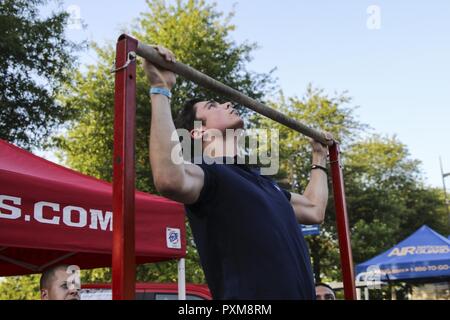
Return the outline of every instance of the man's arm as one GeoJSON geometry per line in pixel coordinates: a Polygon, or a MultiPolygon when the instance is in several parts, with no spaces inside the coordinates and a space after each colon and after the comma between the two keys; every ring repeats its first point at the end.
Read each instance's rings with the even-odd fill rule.
{"type": "MultiPolygon", "coordinates": [[[[179,140],[173,141],[171,138],[175,128],[171,113],[170,102],[169,98],[160,94],[152,94],[151,98],[152,114],[150,136],[150,149],[149,153],[154,183],[157,190],[164,196],[173,200],[187,204],[194,203],[198,198],[203,187],[204,181],[204,174],[202,169],[196,165],[184,163],[181,151],[181,146],[179,140]]],[[[176,81],[174,73],[167,70],[159,69],[146,60],[144,63],[144,69],[152,87],[164,87],[171,90],[176,81]]],[[[174,57],[172,53],[166,49],[161,47],[156,47],[159,53],[166,58],[167,61],[174,61],[174,57]]]]}
{"type": "MultiPolygon", "coordinates": [[[[306,225],[315,224],[321,224],[324,220],[328,197],[328,187],[327,174],[322,170],[316,169],[311,171],[311,177],[303,195],[291,193],[291,201],[298,222],[306,225]]],[[[327,147],[315,141],[311,142],[313,150],[312,164],[319,165],[326,168],[327,147]]],[[[331,135],[326,134],[327,138],[331,139],[331,135]]]]}

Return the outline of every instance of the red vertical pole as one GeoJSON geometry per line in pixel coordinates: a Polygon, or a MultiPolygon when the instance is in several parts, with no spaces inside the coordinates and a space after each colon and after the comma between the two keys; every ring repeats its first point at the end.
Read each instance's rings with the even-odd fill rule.
{"type": "Polygon", "coordinates": [[[129,53],[136,51],[137,43],[135,39],[123,35],[118,39],[116,57],[114,127],[113,188],[113,241],[112,264],[112,291],[114,300],[129,300],[134,299],[135,293],[135,236],[134,232],[135,224],[135,163],[134,159],[135,145],[136,78],[136,66],[134,57],[126,67],[126,65],[130,57],[129,53]]]}
{"type": "Polygon", "coordinates": [[[356,300],[356,293],[353,263],[352,252],[350,240],[349,224],[348,219],[345,196],[343,178],[341,164],[339,146],[336,142],[333,145],[329,147],[331,172],[332,174],[332,180],[336,213],[337,228],[339,241],[341,264],[343,279],[345,300],[356,300]]]}

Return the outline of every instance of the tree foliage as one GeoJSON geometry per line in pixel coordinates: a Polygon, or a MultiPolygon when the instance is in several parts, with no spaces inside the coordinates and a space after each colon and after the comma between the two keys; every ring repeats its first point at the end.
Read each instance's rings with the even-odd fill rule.
{"type": "Polygon", "coordinates": [[[36,275],[22,276],[17,276],[4,278],[0,278],[0,300],[37,300],[40,298],[39,287],[39,283],[40,275],[36,275]]]}
{"type": "Polygon", "coordinates": [[[2,0],[0,4],[0,28],[2,36],[0,47],[0,138],[17,144],[25,148],[43,145],[44,139],[52,133],[58,124],[62,123],[70,117],[69,110],[59,105],[56,100],[56,94],[62,83],[68,80],[75,61],[72,53],[79,47],[66,38],[64,33],[67,19],[67,13],[63,12],[54,13],[45,18],[41,18],[39,8],[49,1],[43,0],[2,0]]]}

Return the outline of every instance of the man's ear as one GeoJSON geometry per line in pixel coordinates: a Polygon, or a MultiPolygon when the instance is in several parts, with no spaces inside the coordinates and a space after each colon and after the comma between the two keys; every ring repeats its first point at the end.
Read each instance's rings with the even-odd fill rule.
{"type": "Polygon", "coordinates": [[[41,300],[49,300],[48,290],[46,289],[42,289],[40,292],[41,300]]]}
{"type": "Polygon", "coordinates": [[[199,128],[195,128],[190,131],[191,137],[194,139],[198,139],[202,138],[206,130],[203,126],[199,128]]]}

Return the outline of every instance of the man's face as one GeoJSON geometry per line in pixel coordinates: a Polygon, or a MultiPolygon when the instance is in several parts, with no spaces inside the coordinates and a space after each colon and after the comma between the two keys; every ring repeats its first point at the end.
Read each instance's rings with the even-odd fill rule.
{"type": "Polygon", "coordinates": [[[244,123],[237,111],[233,108],[233,104],[230,102],[220,104],[214,101],[203,101],[199,102],[195,105],[196,109],[196,118],[203,120],[205,125],[206,129],[217,129],[224,133],[226,129],[239,129],[244,127],[244,123]]]}
{"type": "Polygon", "coordinates": [[[323,286],[317,286],[316,289],[316,299],[319,300],[336,300],[334,292],[328,288],[323,286]]]}
{"type": "Polygon", "coordinates": [[[65,271],[67,270],[62,269],[58,269],[55,273],[50,282],[48,289],[43,289],[41,292],[41,299],[46,300],[80,300],[80,295],[78,289],[74,288],[75,286],[67,282],[67,278],[71,275],[65,271]]]}

